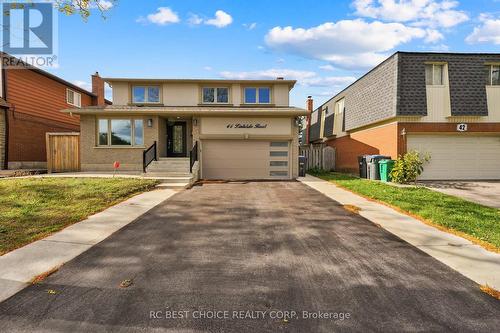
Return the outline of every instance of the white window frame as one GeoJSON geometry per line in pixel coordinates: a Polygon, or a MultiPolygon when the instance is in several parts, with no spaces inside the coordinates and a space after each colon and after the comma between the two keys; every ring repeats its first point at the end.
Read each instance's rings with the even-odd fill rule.
{"type": "Polygon", "coordinates": [[[96,125],[96,145],[99,147],[118,147],[125,148],[138,147],[145,148],[144,141],[144,131],[146,127],[144,119],[140,118],[97,118],[96,125]],[[131,145],[111,145],[111,129],[112,128],[111,124],[112,120],[129,120],[131,123],[131,145]],[[107,120],[107,144],[103,145],[99,143],[99,137],[100,131],[99,124],[100,120],[107,120]],[[143,144],[135,144],[135,120],[143,120],[142,123],[143,128],[142,133],[142,140],[143,144]]]}
{"type": "Polygon", "coordinates": [[[432,66],[432,82],[431,84],[427,84],[427,78],[425,78],[426,82],[426,86],[437,86],[437,87],[446,85],[446,73],[445,69],[447,65],[446,63],[441,63],[437,62],[435,63],[425,63],[425,66],[432,66]],[[434,81],[434,75],[435,67],[438,66],[442,67],[441,76],[441,84],[435,84],[434,81]]]}
{"type": "Polygon", "coordinates": [[[202,87],[201,94],[202,104],[229,104],[230,102],[230,88],[228,87],[221,86],[217,87],[206,86],[202,87]],[[208,102],[204,101],[204,89],[214,89],[214,102],[208,102]],[[227,89],[227,98],[228,96],[227,102],[218,102],[218,89],[227,89]]]}
{"type": "Polygon", "coordinates": [[[67,88],[66,93],[66,100],[67,104],[80,108],[81,108],[81,93],[78,92],[74,90],[67,88]],[[70,101],[70,97],[71,93],[73,97],[73,101],[70,101]]]}
{"type": "Polygon", "coordinates": [[[161,104],[162,100],[162,93],[161,86],[157,85],[133,85],[131,89],[131,99],[133,104],[161,104]],[[139,102],[134,100],[134,89],[137,88],[144,88],[145,92],[144,97],[145,101],[141,102],[139,102]],[[158,102],[154,102],[148,101],[148,97],[149,91],[148,93],[149,88],[158,88],[159,93],[158,94],[158,102]]]}
{"type": "Polygon", "coordinates": [[[489,76],[490,81],[488,85],[488,86],[493,87],[500,87],[500,81],[499,84],[494,85],[493,82],[493,67],[498,67],[500,71],[500,64],[485,64],[485,66],[489,67],[490,71],[489,76]]]}
{"type": "Polygon", "coordinates": [[[244,104],[268,104],[266,105],[272,104],[273,96],[272,92],[272,88],[268,86],[249,86],[243,88],[243,100],[244,104]],[[254,103],[247,103],[246,100],[246,89],[256,89],[256,102],[254,103]],[[263,89],[261,88],[265,88],[269,89],[269,102],[260,102],[259,89],[263,89]]]}
{"type": "Polygon", "coordinates": [[[316,110],[312,112],[311,115],[310,125],[313,125],[317,123],[318,121],[318,110],[316,110]]]}

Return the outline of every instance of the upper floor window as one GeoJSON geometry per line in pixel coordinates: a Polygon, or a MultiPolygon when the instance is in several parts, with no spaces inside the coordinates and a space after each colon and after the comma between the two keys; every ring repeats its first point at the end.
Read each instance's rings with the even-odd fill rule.
{"type": "Polygon", "coordinates": [[[75,91],[68,89],[67,90],[67,94],[66,96],[68,105],[69,104],[77,107],[81,107],[81,94],[75,91]]]}
{"type": "Polygon", "coordinates": [[[269,87],[263,87],[257,88],[253,87],[249,87],[244,89],[244,100],[246,104],[269,104],[271,101],[271,92],[269,87]]]}
{"type": "Polygon", "coordinates": [[[159,103],[160,101],[160,88],[157,86],[134,86],[132,89],[132,102],[135,103],[159,103]]]}
{"type": "Polygon", "coordinates": [[[209,87],[205,87],[202,91],[203,99],[203,103],[228,103],[229,101],[229,89],[226,87],[221,87],[215,88],[209,87]]]}
{"type": "Polygon", "coordinates": [[[444,85],[444,64],[425,64],[425,69],[426,85],[444,85]]]}
{"type": "Polygon", "coordinates": [[[486,85],[500,85],[500,65],[489,65],[485,66],[485,71],[486,85]]]}

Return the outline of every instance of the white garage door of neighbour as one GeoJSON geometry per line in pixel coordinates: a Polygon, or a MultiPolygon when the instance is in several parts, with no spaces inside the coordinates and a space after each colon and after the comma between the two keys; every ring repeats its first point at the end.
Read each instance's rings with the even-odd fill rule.
{"type": "Polygon", "coordinates": [[[256,141],[234,140],[202,140],[202,178],[207,179],[290,179],[290,174],[289,170],[290,146],[289,141],[256,141]]]}
{"type": "Polygon", "coordinates": [[[416,150],[423,153],[428,152],[431,157],[430,163],[424,166],[424,171],[420,178],[422,180],[444,180],[500,179],[500,137],[486,136],[458,135],[408,135],[408,150],[416,150]]]}

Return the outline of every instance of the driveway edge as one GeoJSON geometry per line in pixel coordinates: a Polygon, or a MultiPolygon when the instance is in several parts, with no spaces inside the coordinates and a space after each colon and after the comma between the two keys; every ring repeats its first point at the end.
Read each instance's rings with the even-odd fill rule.
{"type": "Polygon", "coordinates": [[[52,235],[10,252],[0,257],[0,302],[12,296],[29,285],[34,278],[57,267],[71,260],[120,229],[162,202],[178,192],[171,189],[157,189],[137,195],[89,217],[83,221],[75,223],[52,235]]]}
{"type": "Polygon", "coordinates": [[[389,207],[366,199],[351,192],[344,190],[332,183],[312,176],[308,175],[297,180],[343,205],[352,205],[360,208],[359,215],[373,222],[412,245],[477,283],[481,285],[486,285],[500,291],[500,254],[490,252],[466,239],[437,229],[407,215],[401,213],[389,207]]]}

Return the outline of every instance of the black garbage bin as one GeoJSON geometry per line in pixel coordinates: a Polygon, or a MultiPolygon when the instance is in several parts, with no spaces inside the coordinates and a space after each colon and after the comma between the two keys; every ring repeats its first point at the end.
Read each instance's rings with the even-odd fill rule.
{"type": "Polygon", "coordinates": [[[367,178],[367,163],[366,159],[368,155],[361,155],[363,156],[358,156],[359,174],[360,178],[367,178]]]}
{"type": "Polygon", "coordinates": [[[305,177],[306,175],[306,164],[307,158],[304,156],[299,156],[299,176],[301,177],[305,177]]]}

